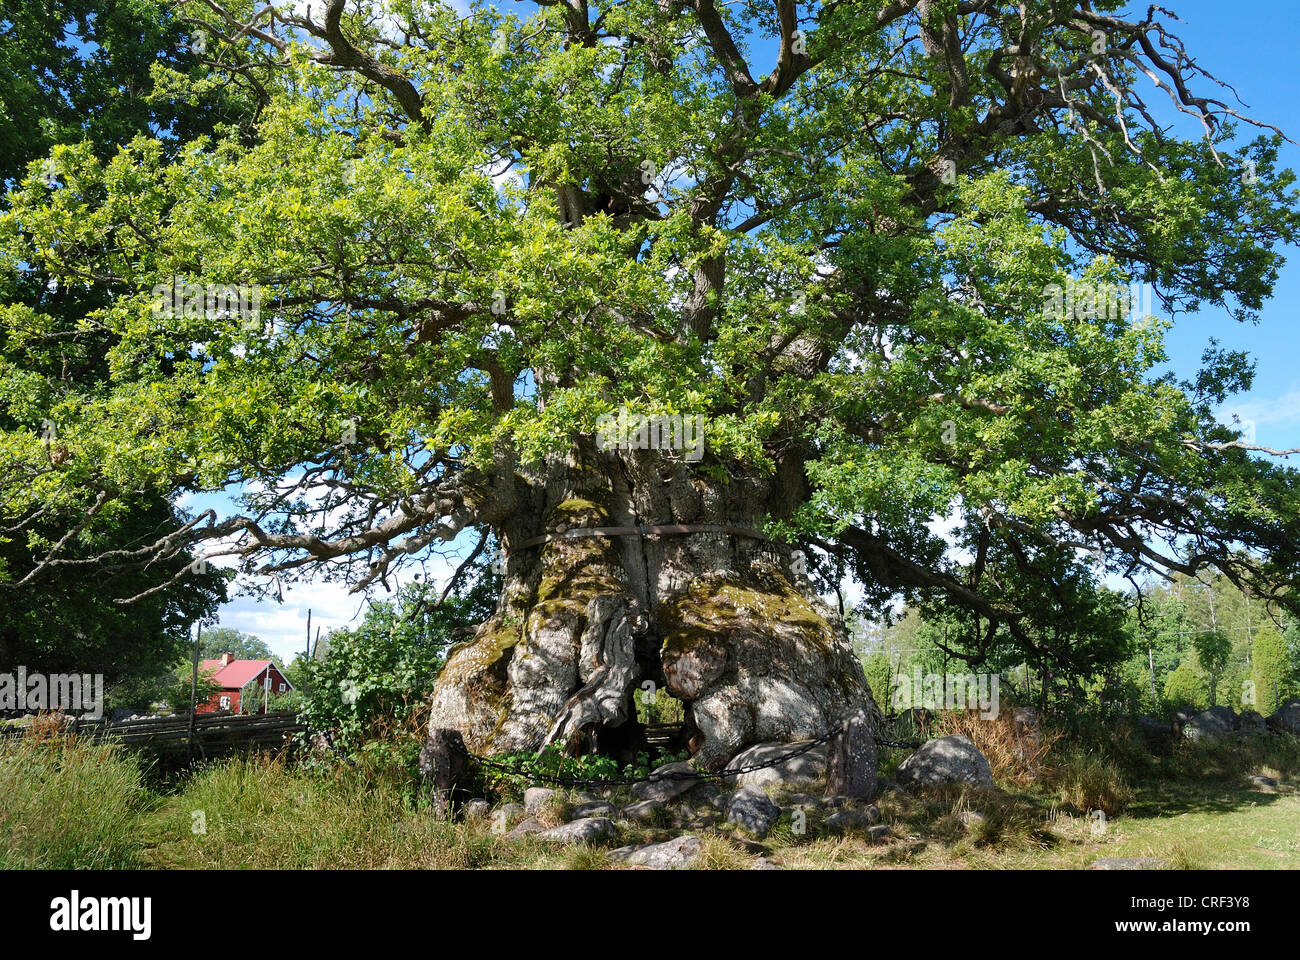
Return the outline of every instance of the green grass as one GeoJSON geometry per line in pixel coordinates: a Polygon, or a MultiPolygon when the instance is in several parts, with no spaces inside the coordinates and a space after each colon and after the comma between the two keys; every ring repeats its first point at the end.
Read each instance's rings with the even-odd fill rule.
{"type": "Polygon", "coordinates": [[[58,738],[28,737],[0,741],[0,869],[128,868],[140,866],[144,843],[139,827],[140,816],[151,804],[138,761],[112,746],[58,738]]]}
{"type": "MultiPolygon", "coordinates": [[[[145,778],[135,758],[107,747],[64,740],[0,741],[0,867],[298,868],[603,869],[619,867],[604,848],[558,847],[532,837],[512,842],[493,829],[493,820],[452,824],[435,818],[401,772],[358,768],[319,769],[261,758],[215,762],[168,783],[145,778]]],[[[892,838],[876,843],[861,833],[831,835],[824,826],[825,811],[809,810],[803,835],[785,817],[756,851],[731,828],[699,832],[704,847],[698,866],[705,869],[746,869],[762,855],[784,867],[818,869],[855,868],[1083,868],[1099,857],[1151,856],[1187,869],[1300,868],[1300,793],[1285,781],[1276,794],[1249,790],[1248,773],[1286,774],[1289,753],[1238,751],[1245,759],[1199,749],[1160,762],[1166,773],[1178,768],[1185,780],[1120,778],[1090,749],[1061,753],[1052,774],[1037,784],[1002,783],[1002,789],[951,788],[918,796],[889,792],[877,801],[892,838]],[[1121,812],[1101,823],[1088,815],[1089,804],[1117,788],[1125,790],[1121,812]]],[[[660,825],[624,828],[618,844],[670,839],[677,832],[660,825]]]]}

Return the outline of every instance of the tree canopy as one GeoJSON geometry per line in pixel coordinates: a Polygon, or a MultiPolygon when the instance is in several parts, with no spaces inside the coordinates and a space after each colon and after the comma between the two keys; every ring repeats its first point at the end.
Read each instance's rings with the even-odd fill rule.
{"type": "MultiPolygon", "coordinates": [[[[540,467],[584,440],[609,410],[705,416],[708,454],[693,469],[703,487],[776,477],[783,493],[767,531],[841,558],[875,604],[900,591],[960,606],[990,640],[1001,631],[1030,652],[1050,649],[1045,612],[1109,575],[1194,574],[1211,565],[1263,597],[1296,606],[1300,499],[1296,472],[1215,418],[1216,405],[1251,384],[1250,358],[1215,346],[1188,382],[1162,372],[1169,326],[1115,291],[1150,289],[1154,314],[1219,306],[1254,321],[1279,274],[1279,247],[1300,237],[1292,172],[1276,168],[1280,132],[1251,120],[1181,44],[1160,7],[1126,20],[1115,1],[877,0],[818,4],[558,0],[504,14],[476,2],[468,16],[433,0],[318,4],[298,13],[241,0],[175,3],[205,70],[153,64],[154,89],[181,99],[223,86],[256,103],[256,123],[170,148],[144,135],[108,155],[71,141],[31,167],[0,218],[0,267],[20,279],[34,270],[105,298],[80,324],[102,336],[97,347],[71,339],[69,363],[103,349],[104,387],[59,379],[23,360],[0,365],[0,511],[14,519],[45,511],[76,518],[69,535],[85,541],[135,492],[242,491],[238,513],[205,512],[122,558],[144,569],[199,543],[253,571],[288,578],[323,571],[365,589],[469,528],[515,545],[538,532],[529,491],[540,467]]],[[[7,306],[3,317],[10,344],[41,344],[58,335],[59,318],[38,305],[7,306]]],[[[49,545],[38,571],[80,563],[49,545]]]]}
{"type": "MultiPolygon", "coordinates": [[[[144,565],[113,562],[180,528],[164,486],[119,486],[94,523],[68,537],[81,521],[81,504],[48,504],[37,510],[5,511],[0,527],[0,600],[0,664],[24,663],[41,669],[104,672],[111,682],[128,677],[144,681],[168,667],[183,646],[192,620],[210,613],[224,593],[224,579],[215,571],[197,571],[129,607],[112,603],[114,597],[140,594],[167,584],[191,563],[185,550],[144,565]],[[38,572],[38,561],[54,558],[54,566],[38,572]]],[[[85,0],[13,0],[0,17],[0,185],[16,186],[34,162],[43,171],[51,149],[63,144],[83,144],[98,158],[107,159],[137,136],[156,137],[168,156],[183,142],[250,115],[251,103],[217,89],[182,98],[155,95],[151,71],[155,63],[195,69],[180,19],[154,4],[128,0],[106,5],[85,0]]],[[[112,302],[114,290],[97,283],[66,283],[34,262],[0,274],[0,429],[8,431],[33,424],[32,416],[62,396],[103,395],[110,387],[108,352],[115,335],[92,316],[112,302]],[[20,318],[40,316],[39,333],[20,318]]],[[[55,422],[42,412],[36,422],[51,457],[60,456],[55,422]]]]}

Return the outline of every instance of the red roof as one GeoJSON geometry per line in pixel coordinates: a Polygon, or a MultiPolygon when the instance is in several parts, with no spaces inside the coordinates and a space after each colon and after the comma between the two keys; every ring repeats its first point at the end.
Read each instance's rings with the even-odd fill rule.
{"type": "Polygon", "coordinates": [[[215,682],[224,689],[239,689],[258,676],[269,666],[275,666],[271,660],[233,660],[223,668],[221,659],[210,659],[200,662],[200,672],[211,671],[215,682]]]}

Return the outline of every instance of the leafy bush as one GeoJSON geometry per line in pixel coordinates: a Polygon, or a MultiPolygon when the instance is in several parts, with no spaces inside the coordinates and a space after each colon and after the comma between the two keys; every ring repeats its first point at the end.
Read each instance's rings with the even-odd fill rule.
{"type": "Polygon", "coordinates": [[[1255,697],[1254,709],[1267,716],[1275,712],[1280,705],[1286,702],[1292,692],[1291,677],[1292,667],[1286,644],[1281,634],[1271,627],[1265,627],[1254,636],[1252,647],[1252,675],[1255,697]]]}
{"type": "Polygon", "coordinates": [[[1189,706],[1199,709],[1204,709],[1209,706],[1209,690],[1206,678],[1190,657],[1184,659],[1166,678],[1164,693],[1166,701],[1174,707],[1189,706]]]}
{"type": "Polygon", "coordinates": [[[684,706],[681,700],[671,696],[665,688],[656,686],[652,697],[649,690],[641,689],[634,690],[634,697],[638,721],[645,724],[656,724],[679,723],[684,722],[684,706]]]}
{"type": "Polygon", "coordinates": [[[421,710],[458,632],[489,616],[495,587],[485,570],[471,586],[438,604],[439,593],[432,584],[417,583],[399,591],[393,602],[371,604],[359,628],[333,631],[325,640],[323,656],[310,662],[301,715],[310,733],[328,732],[335,747],[350,756],[364,751],[374,757],[384,753],[394,763],[413,771],[422,739],[421,710]]]}

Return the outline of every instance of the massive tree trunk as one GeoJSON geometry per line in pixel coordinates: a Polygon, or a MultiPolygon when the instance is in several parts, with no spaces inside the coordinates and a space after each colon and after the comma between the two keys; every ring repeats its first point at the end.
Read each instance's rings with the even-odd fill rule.
{"type": "Polygon", "coordinates": [[[574,529],[611,526],[724,525],[754,532],[763,515],[788,515],[792,477],[705,479],[705,469],[656,450],[600,451],[587,447],[552,461],[539,473],[522,478],[527,504],[500,533],[509,552],[499,608],[470,641],[453,648],[435,689],[430,727],[458,729],[470,750],[485,753],[531,751],[556,742],[573,752],[594,748],[616,756],[628,756],[643,744],[632,692],[649,680],[684,703],[684,739],[699,765],[716,770],[749,744],[820,737],[852,716],[879,717],[857,660],[835,612],[820,600],[792,561],[790,548],[753,536],[707,530],[665,535],[573,536],[574,529]]]}

